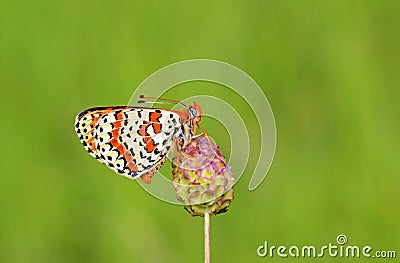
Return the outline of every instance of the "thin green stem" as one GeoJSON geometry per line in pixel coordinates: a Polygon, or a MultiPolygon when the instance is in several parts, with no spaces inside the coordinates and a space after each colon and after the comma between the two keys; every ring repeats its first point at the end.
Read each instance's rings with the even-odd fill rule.
{"type": "Polygon", "coordinates": [[[205,263],[210,263],[210,215],[207,211],[204,216],[204,225],[205,243],[205,263]]]}

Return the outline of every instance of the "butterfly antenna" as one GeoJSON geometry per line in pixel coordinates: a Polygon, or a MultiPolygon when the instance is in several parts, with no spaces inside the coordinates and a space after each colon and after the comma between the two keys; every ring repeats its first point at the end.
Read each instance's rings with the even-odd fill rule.
{"type": "Polygon", "coordinates": [[[178,104],[174,102],[170,102],[166,101],[167,102],[152,101],[138,100],[137,103],[146,104],[144,103],[149,104],[178,104]]]}
{"type": "MultiPolygon", "coordinates": [[[[157,101],[158,100],[164,101],[164,105],[165,104],[178,104],[182,105],[186,107],[188,107],[189,106],[184,103],[179,101],[173,100],[162,98],[158,98],[151,96],[143,95],[143,94],[138,97],[140,98],[149,99],[153,99],[157,101]]],[[[143,100],[139,100],[138,103],[147,103],[143,100]]],[[[162,104],[163,102],[148,102],[151,103],[160,103],[162,104]]]]}

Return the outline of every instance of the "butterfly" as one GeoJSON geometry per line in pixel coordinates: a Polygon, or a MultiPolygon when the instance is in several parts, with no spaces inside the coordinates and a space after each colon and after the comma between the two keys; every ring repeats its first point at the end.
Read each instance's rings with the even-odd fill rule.
{"type": "MultiPolygon", "coordinates": [[[[182,104],[185,108],[181,111],[153,108],[126,106],[96,107],[87,109],[78,114],[75,121],[76,132],[81,142],[90,155],[113,170],[117,173],[132,179],[140,178],[146,183],[151,183],[151,179],[164,163],[169,153],[174,150],[179,151],[188,145],[196,134],[196,129],[200,128],[198,124],[201,120],[202,110],[198,104],[187,105],[182,102],[157,98],[165,103],[182,104]]],[[[151,103],[140,99],[138,103],[151,103]]],[[[156,98],[142,95],[139,98],[156,98]]]]}

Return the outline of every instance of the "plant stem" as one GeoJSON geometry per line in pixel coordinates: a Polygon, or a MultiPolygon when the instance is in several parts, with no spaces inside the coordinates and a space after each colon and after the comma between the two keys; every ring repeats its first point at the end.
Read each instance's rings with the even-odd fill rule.
{"type": "Polygon", "coordinates": [[[204,215],[204,225],[205,243],[205,263],[210,263],[210,215],[207,211],[204,215]]]}

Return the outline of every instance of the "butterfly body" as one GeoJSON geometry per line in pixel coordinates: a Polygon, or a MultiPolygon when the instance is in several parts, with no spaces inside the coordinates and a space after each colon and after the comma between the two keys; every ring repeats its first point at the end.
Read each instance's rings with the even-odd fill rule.
{"type": "Polygon", "coordinates": [[[132,179],[140,177],[147,183],[151,183],[151,177],[158,171],[165,161],[169,153],[174,149],[178,151],[188,145],[195,134],[202,114],[201,108],[195,102],[194,106],[190,105],[181,111],[166,110],[150,108],[125,106],[103,107],[97,107],[88,109],[82,112],[76,117],[75,128],[81,142],[89,154],[116,172],[132,179]]]}

